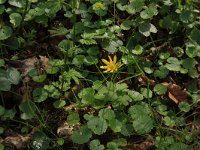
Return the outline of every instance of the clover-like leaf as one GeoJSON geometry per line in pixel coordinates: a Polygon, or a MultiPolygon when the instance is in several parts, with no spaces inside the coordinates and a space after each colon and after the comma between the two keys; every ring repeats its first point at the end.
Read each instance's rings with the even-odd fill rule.
{"type": "Polygon", "coordinates": [[[56,100],[53,104],[54,107],[57,108],[61,108],[65,106],[66,102],[65,100],[56,100]]]}
{"type": "Polygon", "coordinates": [[[111,120],[115,118],[115,114],[113,110],[108,108],[103,108],[105,109],[101,109],[99,112],[98,116],[107,120],[111,120]]]}
{"type": "Polygon", "coordinates": [[[144,99],[143,96],[143,95],[136,91],[128,91],[128,96],[135,101],[140,101],[144,99]]]}
{"type": "Polygon", "coordinates": [[[134,14],[142,10],[142,9],[145,4],[144,5],[144,0],[138,0],[140,1],[136,0],[131,0],[130,4],[126,5],[126,9],[125,10],[130,14],[134,14]]]}
{"type": "Polygon", "coordinates": [[[184,112],[186,112],[190,111],[190,105],[186,102],[183,102],[179,103],[179,109],[184,112]]]}

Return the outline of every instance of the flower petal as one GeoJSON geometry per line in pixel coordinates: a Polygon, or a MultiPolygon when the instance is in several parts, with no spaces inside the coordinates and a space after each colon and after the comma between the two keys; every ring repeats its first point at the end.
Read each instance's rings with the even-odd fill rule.
{"type": "Polygon", "coordinates": [[[109,56],[111,55],[108,55],[110,63],[112,63],[113,62],[111,57],[109,56]]]}
{"type": "Polygon", "coordinates": [[[111,63],[109,62],[105,59],[101,59],[104,64],[109,65],[111,63]]]}
{"type": "Polygon", "coordinates": [[[101,69],[107,69],[109,67],[107,66],[100,66],[101,69]]]}
{"type": "Polygon", "coordinates": [[[116,64],[117,60],[117,56],[115,54],[113,58],[113,63],[116,64]]]}

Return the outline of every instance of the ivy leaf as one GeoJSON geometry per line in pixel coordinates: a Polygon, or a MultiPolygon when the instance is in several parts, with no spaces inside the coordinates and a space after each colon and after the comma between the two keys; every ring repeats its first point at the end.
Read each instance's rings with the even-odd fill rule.
{"type": "Polygon", "coordinates": [[[134,49],[133,51],[132,49],[132,53],[136,55],[139,55],[143,53],[144,49],[141,45],[137,45],[134,49]]]}
{"type": "Polygon", "coordinates": [[[20,24],[22,20],[22,16],[18,13],[12,13],[9,15],[10,21],[13,25],[15,29],[17,27],[20,25],[20,24]]]}
{"type": "Polygon", "coordinates": [[[93,140],[91,141],[89,146],[90,148],[90,150],[104,150],[105,149],[104,145],[102,145],[98,139],[93,140]]]}
{"type": "Polygon", "coordinates": [[[139,26],[139,32],[145,36],[147,37],[150,36],[150,33],[157,33],[157,29],[156,28],[153,24],[145,22],[146,23],[144,23],[140,25],[139,26]]]}
{"type": "Polygon", "coordinates": [[[162,84],[156,84],[154,88],[154,92],[159,95],[164,95],[167,91],[167,87],[162,84]]]}
{"type": "Polygon", "coordinates": [[[144,5],[144,0],[138,0],[140,1],[136,0],[131,0],[130,4],[126,6],[126,9],[125,10],[130,14],[134,14],[142,10],[142,9],[145,4],[144,5]]]}
{"type": "Polygon", "coordinates": [[[200,30],[199,30],[196,28],[195,28],[191,31],[190,36],[190,38],[198,44],[200,45],[200,38],[199,40],[200,34],[200,30]]]}
{"type": "Polygon", "coordinates": [[[53,104],[54,107],[57,108],[61,108],[65,106],[66,102],[65,100],[56,100],[53,104]]]}
{"type": "Polygon", "coordinates": [[[48,97],[48,93],[42,88],[36,88],[36,90],[35,88],[33,92],[32,95],[33,93],[33,98],[35,102],[41,102],[45,101],[48,97]]]}
{"type": "Polygon", "coordinates": [[[118,51],[118,49],[117,48],[123,45],[123,42],[121,40],[117,39],[112,39],[114,40],[104,40],[102,44],[103,49],[104,49],[110,53],[114,53],[118,51]]]}
{"type": "Polygon", "coordinates": [[[79,130],[74,131],[71,137],[73,142],[78,144],[82,144],[87,143],[92,136],[92,133],[90,129],[87,129],[89,128],[85,125],[84,125],[82,126],[78,129],[79,130]]]}
{"type": "Polygon", "coordinates": [[[190,111],[190,105],[186,102],[182,102],[178,104],[180,105],[178,106],[181,111],[186,112],[190,111]]]}
{"type": "Polygon", "coordinates": [[[107,125],[106,120],[100,117],[93,117],[92,119],[87,122],[88,128],[90,128],[95,134],[100,135],[106,132],[107,128],[107,125]]]}
{"type": "Polygon", "coordinates": [[[158,14],[157,6],[155,4],[151,4],[150,6],[141,12],[140,13],[141,18],[145,19],[149,19],[158,14]]]}
{"type": "Polygon", "coordinates": [[[8,0],[8,3],[13,6],[20,8],[24,7],[26,2],[25,0],[8,0]]]}
{"type": "Polygon", "coordinates": [[[35,102],[33,102],[29,100],[28,100],[24,102],[19,105],[20,110],[24,113],[22,115],[21,113],[21,118],[25,120],[33,118],[36,114],[37,109],[34,103],[35,102]]]}
{"type": "Polygon", "coordinates": [[[200,46],[199,45],[187,44],[186,45],[186,54],[191,58],[195,58],[193,57],[199,56],[200,58],[200,46]]]}
{"type": "Polygon", "coordinates": [[[125,20],[125,22],[124,20],[120,26],[121,29],[124,30],[128,30],[132,27],[130,26],[134,23],[130,20],[125,20]]]}
{"type": "Polygon", "coordinates": [[[189,69],[193,68],[197,63],[197,61],[195,59],[191,58],[187,58],[182,60],[182,64],[184,68],[189,69]]]}
{"type": "Polygon", "coordinates": [[[5,40],[9,38],[10,36],[11,38],[12,32],[13,32],[11,27],[7,26],[0,26],[0,40],[5,40]]]}
{"type": "Polygon", "coordinates": [[[20,80],[21,80],[21,76],[19,71],[17,69],[13,68],[8,68],[7,73],[7,77],[8,79],[11,83],[16,85],[19,84],[20,80]]]}

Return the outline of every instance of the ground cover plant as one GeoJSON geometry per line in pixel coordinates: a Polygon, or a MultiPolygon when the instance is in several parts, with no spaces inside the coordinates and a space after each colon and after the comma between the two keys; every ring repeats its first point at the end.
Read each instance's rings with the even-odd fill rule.
{"type": "Polygon", "coordinates": [[[0,94],[0,150],[25,149],[42,150],[51,149],[116,150],[148,150],[152,149],[161,150],[200,150],[200,75],[200,2],[196,0],[74,0],[0,0],[0,94]]]}

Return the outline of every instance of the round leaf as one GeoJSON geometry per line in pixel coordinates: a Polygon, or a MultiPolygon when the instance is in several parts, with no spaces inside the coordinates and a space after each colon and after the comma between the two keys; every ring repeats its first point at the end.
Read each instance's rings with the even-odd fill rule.
{"type": "Polygon", "coordinates": [[[162,95],[166,93],[167,91],[167,87],[161,84],[156,84],[154,88],[154,92],[159,95],[162,95]]]}
{"type": "Polygon", "coordinates": [[[10,21],[13,25],[15,29],[17,27],[20,25],[20,24],[22,20],[22,16],[18,13],[12,13],[9,15],[10,21]]]}
{"type": "Polygon", "coordinates": [[[92,134],[90,130],[91,129],[88,129],[86,125],[83,126],[78,129],[79,130],[74,131],[71,137],[73,142],[78,144],[82,144],[87,143],[92,136],[92,134]]]}
{"type": "Polygon", "coordinates": [[[66,102],[63,100],[58,100],[54,102],[53,105],[55,108],[63,108],[61,107],[65,106],[66,102]]]}
{"type": "Polygon", "coordinates": [[[12,28],[8,26],[4,26],[0,27],[0,40],[4,40],[9,38],[12,34],[12,28]]]}
{"type": "Polygon", "coordinates": [[[107,124],[105,119],[99,117],[95,117],[93,118],[87,122],[88,128],[90,128],[95,134],[100,135],[106,132],[107,128],[107,124]]]}

